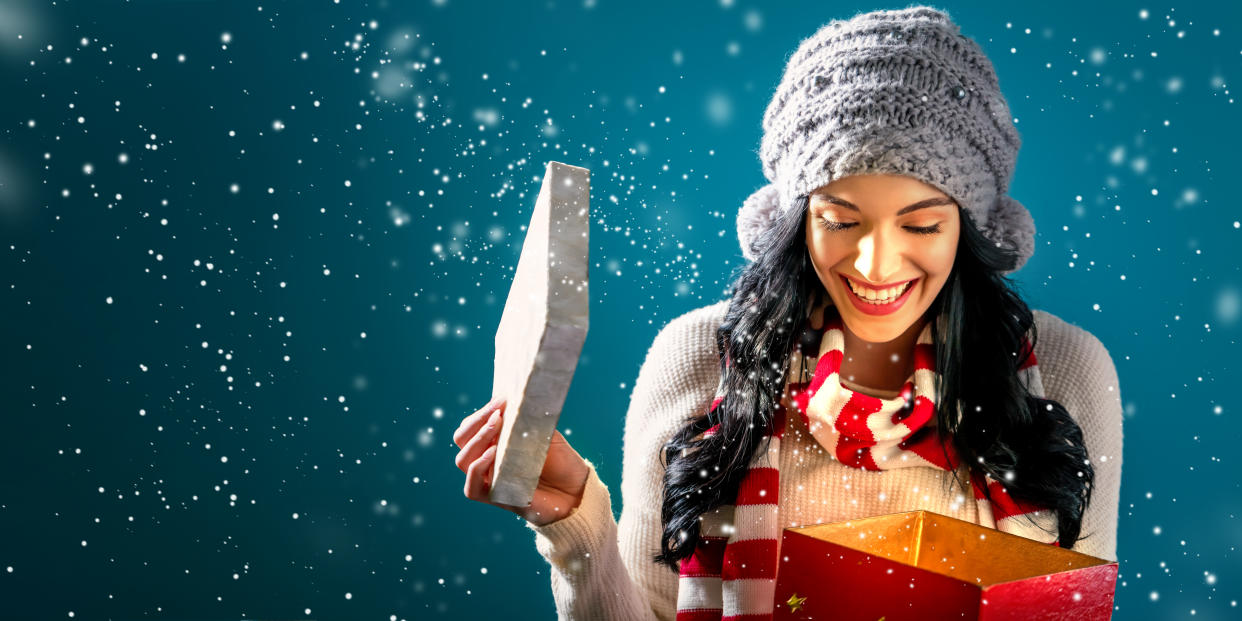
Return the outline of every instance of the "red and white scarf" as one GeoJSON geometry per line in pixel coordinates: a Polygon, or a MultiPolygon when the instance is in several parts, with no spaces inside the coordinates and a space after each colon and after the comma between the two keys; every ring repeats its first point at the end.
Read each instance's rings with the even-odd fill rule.
{"type": "MultiPolygon", "coordinates": [[[[947,463],[935,431],[935,349],[928,321],[917,340],[914,353],[914,374],[892,400],[874,397],[843,387],[838,374],[844,355],[844,332],[838,310],[830,304],[823,310],[822,336],[809,383],[800,374],[790,379],[787,389],[804,424],[821,445],[843,464],[866,470],[885,470],[920,466],[955,471],[959,462],[951,443],[947,446],[950,459],[947,463]]],[[[676,621],[755,621],[772,618],[781,532],[779,516],[779,452],[787,415],[783,405],[777,405],[768,452],[756,451],[732,505],[724,505],[702,516],[699,541],[693,555],[681,561],[676,621]]],[[[971,480],[981,525],[1045,542],[1049,523],[1055,528],[1055,513],[1012,499],[999,482],[972,469],[971,480]],[[990,491],[991,501],[983,494],[984,485],[990,491]],[[1034,526],[1026,518],[1037,518],[1034,526]]],[[[1018,374],[1033,396],[1045,396],[1033,350],[1018,374]]],[[[794,351],[790,368],[800,368],[802,353],[794,351]]],[[[714,411],[724,397],[719,390],[710,408],[714,411]]],[[[704,436],[718,432],[718,424],[707,430],[704,436]]],[[[1030,342],[1024,337],[1023,346],[1030,352],[1030,342]]]]}

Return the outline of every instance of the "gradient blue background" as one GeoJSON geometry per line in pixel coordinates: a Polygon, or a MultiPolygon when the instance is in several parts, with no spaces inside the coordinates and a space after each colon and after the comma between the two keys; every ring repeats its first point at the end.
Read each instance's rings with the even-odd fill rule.
{"type": "MultiPolygon", "coordinates": [[[[894,4],[714,2],[360,2],[8,1],[0,5],[0,314],[0,395],[0,602],[14,619],[446,619],[555,617],[547,567],[519,517],[464,499],[451,436],[460,419],[490,398],[494,334],[546,161],[556,160],[592,169],[591,328],[559,427],[613,490],[618,514],[623,415],[640,364],[657,329],[685,311],[719,300],[742,262],[733,221],[741,201],[764,182],[757,157],[762,114],[790,53],[823,22],[894,4]]],[[[1239,406],[1228,396],[1238,385],[1240,211],[1236,197],[1242,11],[1237,4],[1035,3],[1006,7],[940,3],[992,57],[1024,141],[1012,190],[1038,223],[1037,251],[1015,278],[1029,303],[1090,331],[1107,346],[1119,370],[1126,420],[1115,619],[1239,619],[1239,406]]]]}

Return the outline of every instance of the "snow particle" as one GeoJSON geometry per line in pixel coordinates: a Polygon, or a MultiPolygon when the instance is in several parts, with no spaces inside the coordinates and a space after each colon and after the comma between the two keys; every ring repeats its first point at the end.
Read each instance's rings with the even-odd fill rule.
{"type": "Polygon", "coordinates": [[[734,107],[733,102],[727,93],[718,91],[708,94],[705,100],[704,105],[707,118],[714,124],[718,126],[726,126],[731,122],[734,114],[734,107]]]}

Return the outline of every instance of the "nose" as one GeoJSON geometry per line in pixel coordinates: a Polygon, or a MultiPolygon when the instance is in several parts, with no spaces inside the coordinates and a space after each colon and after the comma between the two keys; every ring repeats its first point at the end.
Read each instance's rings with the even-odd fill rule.
{"type": "Polygon", "coordinates": [[[902,255],[898,240],[889,239],[884,231],[877,227],[859,239],[858,255],[855,261],[855,269],[872,283],[883,284],[895,279],[901,267],[902,255]]]}

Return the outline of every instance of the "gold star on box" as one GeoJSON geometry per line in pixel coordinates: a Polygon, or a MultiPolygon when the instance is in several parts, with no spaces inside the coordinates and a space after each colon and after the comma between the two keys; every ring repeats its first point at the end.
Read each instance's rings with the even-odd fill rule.
{"type": "Polygon", "coordinates": [[[800,610],[807,598],[803,597],[799,598],[795,593],[785,602],[790,608],[790,612],[796,612],[800,610]]]}

